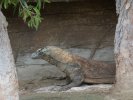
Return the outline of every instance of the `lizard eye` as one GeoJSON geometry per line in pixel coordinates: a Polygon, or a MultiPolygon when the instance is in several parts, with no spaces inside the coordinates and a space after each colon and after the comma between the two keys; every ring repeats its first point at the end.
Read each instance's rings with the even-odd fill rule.
{"type": "Polygon", "coordinates": [[[36,51],[38,52],[42,51],[41,50],[41,48],[36,51]]]}

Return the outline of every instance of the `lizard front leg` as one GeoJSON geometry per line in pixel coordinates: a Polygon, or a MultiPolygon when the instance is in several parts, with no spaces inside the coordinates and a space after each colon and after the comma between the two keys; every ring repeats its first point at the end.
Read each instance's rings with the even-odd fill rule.
{"type": "Polygon", "coordinates": [[[80,66],[77,64],[68,64],[65,71],[67,75],[70,79],[71,83],[70,81],[70,84],[67,85],[62,87],[60,90],[60,91],[64,91],[69,89],[73,87],[75,87],[81,85],[81,84],[84,80],[84,76],[80,66]]]}

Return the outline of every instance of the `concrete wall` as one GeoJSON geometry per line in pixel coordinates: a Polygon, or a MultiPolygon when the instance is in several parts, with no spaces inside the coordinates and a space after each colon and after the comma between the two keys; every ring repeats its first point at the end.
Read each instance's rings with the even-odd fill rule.
{"type": "Polygon", "coordinates": [[[113,53],[114,36],[117,19],[115,12],[115,2],[112,0],[87,0],[86,2],[80,1],[81,2],[77,2],[63,3],[63,2],[47,4],[44,10],[42,10],[42,15],[44,19],[39,28],[37,31],[33,29],[28,28],[26,24],[19,18],[11,16],[10,12],[4,12],[6,13],[9,24],[8,28],[12,46],[14,54],[16,61],[19,79],[25,81],[34,80],[38,79],[38,80],[43,78],[57,76],[58,78],[63,76],[64,74],[60,72],[56,71],[55,70],[57,70],[54,66],[49,67],[48,63],[43,61],[33,61],[30,57],[30,53],[39,48],[48,45],[54,45],[62,47],[71,52],[79,55],[84,57],[88,59],[91,58],[97,60],[107,61],[110,62],[114,62],[113,53]],[[55,68],[54,69],[54,73],[49,70],[55,68]],[[50,75],[48,74],[52,75],[54,76],[48,76],[50,75]]]}

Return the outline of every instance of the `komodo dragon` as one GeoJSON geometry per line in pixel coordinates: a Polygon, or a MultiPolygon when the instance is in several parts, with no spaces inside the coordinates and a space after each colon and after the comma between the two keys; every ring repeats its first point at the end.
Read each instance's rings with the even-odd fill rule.
{"type": "Polygon", "coordinates": [[[39,59],[39,58],[43,59],[53,65],[54,65],[63,71],[68,76],[70,80],[70,84],[63,86],[61,90],[66,90],[72,87],[78,86],[82,84],[81,83],[85,82],[86,83],[114,83],[115,79],[115,65],[113,64],[107,64],[104,62],[92,60],[88,60],[84,58],[70,53],[58,47],[54,46],[46,46],[46,47],[39,49],[33,53],[32,53],[31,57],[34,59],[39,59]]]}

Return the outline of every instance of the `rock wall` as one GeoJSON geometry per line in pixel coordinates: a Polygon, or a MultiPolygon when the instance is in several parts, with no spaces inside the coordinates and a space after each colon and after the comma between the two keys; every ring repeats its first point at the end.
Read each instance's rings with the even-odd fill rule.
{"type": "Polygon", "coordinates": [[[53,3],[45,5],[45,9],[43,10],[42,11],[42,15],[44,19],[40,25],[38,30],[28,28],[27,26],[21,19],[11,15],[11,11],[5,11],[6,16],[9,23],[9,27],[8,28],[15,59],[17,67],[19,80],[22,81],[19,83],[22,83],[28,81],[27,83],[31,84],[38,80],[43,80],[50,77],[63,78],[65,74],[61,72],[53,66],[50,65],[46,62],[41,60],[37,61],[33,61],[30,57],[30,54],[35,50],[41,47],[43,47],[49,45],[55,45],[63,48],[71,52],[79,55],[84,57],[88,59],[92,59],[105,61],[110,62],[114,62],[113,53],[114,36],[117,19],[115,12],[115,1],[113,0],[88,0],[86,1],[73,2],[65,3],[63,2],[53,3]],[[51,69],[55,69],[52,72],[51,69]],[[51,75],[53,76],[48,76],[51,75]]]}

